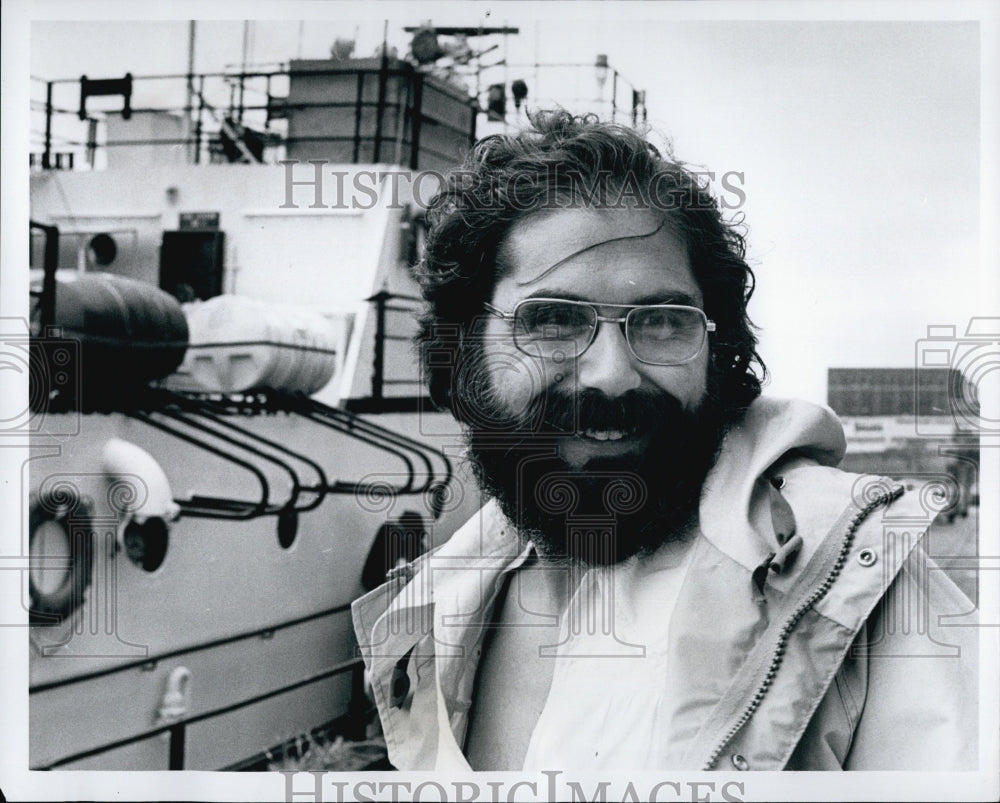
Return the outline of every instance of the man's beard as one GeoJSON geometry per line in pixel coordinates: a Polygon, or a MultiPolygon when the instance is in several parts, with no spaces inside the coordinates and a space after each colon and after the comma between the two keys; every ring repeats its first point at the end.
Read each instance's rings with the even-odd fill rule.
{"type": "Polygon", "coordinates": [[[489,426],[472,427],[467,433],[468,453],[482,490],[496,498],[500,507],[524,539],[530,539],[543,557],[570,558],[592,565],[615,564],[634,555],[648,555],[667,541],[684,538],[696,521],[702,485],[715,460],[729,418],[711,388],[696,410],[685,410],[676,398],[660,390],[633,390],[613,399],[593,389],[570,395],[553,390],[535,397],[521,415],[505,417],[496,409],[490,411],[489,426]],[[557,453],[559,442],[588,430],[646,433],[647,449],[618,457],[593,458],[581,467],[573,467],[557,453]]]}

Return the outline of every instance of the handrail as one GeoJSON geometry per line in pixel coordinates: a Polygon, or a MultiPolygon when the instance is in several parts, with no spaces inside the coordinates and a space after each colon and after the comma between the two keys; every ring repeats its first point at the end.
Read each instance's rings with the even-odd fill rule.
{"type": "Polygon", "coordinates": [[[453,477],[453,468],[451,462],[444,453],[406,435],[378,425],[358,415],[342,409],[330,407],[310,398],[300,395],[291,402],[297,403],[314,414],[322,417],[327,420],[336,421],[342,426],[363,429],[375,436],[388,440],[399,446],[415,451],[427,470],[427,481],[414,493],[426,493],[434,487],[449,484],[453,477]],[[440,460],[443,468],[444,478],[438,482],[434,482],[434,467],[430,458],[440,460]]]}
{"type": "MultiPolygon", "coordinates": [[[[244,401],[244,408],[295,413],[301,417],[319,424],[327,426],[339,432],[397,457],[406,467],[407,480],[403,485],[387,488],[385,483],[379,484],[376,488],[381,491],[388,490],[396,494],[406,494],[415,493],[412,489],[416,475],[413,462],[407,454],[392,444],[384,442],[387,438],[380,440],[378,432],[369,431],[362,433],[337,422],[327,422],[313,415],[304,406],[292,402],[296,397],[275,390],[258,391],[255,401],[244,401]]],[[[376,486],[371,483],[357,483],[337,480],[332,483],[328,481],[325,488],[326,492],[339,494],[360,492],[367,489],[375,490],[376,486]]]]}
{"type": "Polygon", "coordinates": [[[191,517],[242,520],[247,520],[261,516],[267,512],[269,487],[265,476],[257,467],[226,452],[194,438],[173,428],[143,412],[134,410],[126,413],[129,417],[165,432],[179,439],[247,470],[257,478],[261,488],[261,498],[256,502],[241,501],[223,497],[193,496],[188,499],[174,499],[180,507],[182,515],[191,517]]]}
{"type": "Polygon", "coordinates": [[[31,768],[37,770],[50,770],[141,741],[156,735],[169,733],[171,744],[171,765],[169,769],[178,770],[183,769],[183,744],[187,726],[223,715],[307,686],[346,672],[360,672],[363,668],[363,661],[359,658],[353,658],[336,664],[329,668],[300,679],[238,701],[220,706],[146,729],[139,733],[65,756],[41,766],[31,768]]]}
{"type": "Polygon", "coordinates": [[[317,481],[312,485],[302,485],[295,476],[294,484],[295,492],[282,509],[300,513],[310,511],[318,507],[325,497],[329,483],[323,468],[314,460],[299,452],[229,421],[219,414],[224,412],[223,404],[207,399],[201,399],[167,391],[162,391],[172,404],[184,409],[191,414],[203,416],[214,424],[232,431],[250,440],[257,442],[300,461],[308,466],[316,473],[317,481]],[[296,505],[299,494],[304,491],[315,494],[315,499],[303,505],[296,505]]]}
{"type": "Polygon", "coordinates": [[[371,483],[337,481],[328,487],[328,492],[358,494],[369,489],[401,495],[424,492],[421,490],[414,490],[413,486],[416,478],[416,473],[413,462],[405,452],[371,434],[363,434],[337,421],[326,420],[318,413],[303,408],[295,411],[305,418],[321,425],[325,425],[369,445],[393,455],[402,461],[406,468],[407,478],[403,485],[391,486],[386,483],[375,484],[371,483]]]}
{"type": "Polygon", "coordinates": [[[146,398],[147,412],[130,412],[133,417],[252,472],[261,484],[261,498],[255,502],[222,497],[192,496],[187,500],[176,499],[184,515],[220,518],[247,519],[289,511],[303,512],[317,508],[327,494],[391,493],[395,495],[438,494],[452,481],[454,474],[451,462],[445,454],[413,438],[379,425],[351,412],[327,406],[304,395],[272,390],[261,391],[251,397],[231,397],[152,390],[146,398]],[[228,420],[228,415],[240,409],[248,411],[264,410],[289,413],[392,455],[403,464],[405,480],[394,484],[378,481],[330,479],[317,460],[228,420]],[[249,462],[179,429],[177,423],[196,430],[278,466],[291,477],[292,489],[289,498],[280,504],[269,502],[269,488],[263,473],[249,462]],[[293,467],[266,449],[283,454],[308,466],[317,475],[315,484],[305,485],[293,467]],[[299,503],[301,493],[316,494],[309,502],[299,503]],[[170,424],[153,417],[155,412],[169,420],[170,424]]]}
{"type": "Polygon", "coordinates": [[[263,513],[280,513],[294,508],[294,504],[302,490],[302,486],[297,475],[292,467],[284,461],[253,446],[241,442],[236,438],[217,431],[202,422],[193,419],[190,415],[176,409],[172,409],[168,406],[158,411],[174,420],[182,422],[195,429],[208,434],[276,465],[288,474],[292,484],[292,491],[288,499],[281,505],[269,505],[265,504],[263,513]]]}
{"type": "Polygon", "coordinates": [[[279,632],[326,617],[351,613],[351,602],[341,604],[275,623],[146,656],[136,660],[113,663],[104,667],[79,674],[30,685],[28,689],[29,696],[118,674],[139,668],[152,669],[161,663],[183,656],[261,637],[268,638],[279,632]]]}
{"type": "Polygon", "coordinates": [[[374,446],[395,452],[405,460],[409,473],[409,477],[404,488],[400,488],[396,493],[412,493],[417,494],[426,492],[430,483],[426,480],[420,487],[414,487],[418,473],[414,467],[414,457],[422,463],[430,479],[433,475],[433,465],[424,453],[417,450],[407,449],[407,444],[402,444],[378,431],[364,426],[358,421],[346,421],[320,410],[309,407],[302,408],[299,414],[320,424],[330,426],[338,431],[374,446]],[[399,447],[398,451],[387,445],[399,447]]]}

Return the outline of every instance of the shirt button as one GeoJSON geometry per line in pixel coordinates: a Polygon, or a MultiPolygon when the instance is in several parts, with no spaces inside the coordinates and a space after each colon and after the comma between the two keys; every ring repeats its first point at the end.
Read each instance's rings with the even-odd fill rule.
{"type": "Polygon", "coordinates": [[[743,771],[747,771],[750,767],[749,763],[743,755],[739,754],[734,754],[731,758],[732,763],[737,770],[743,771]]]}
{"type": "Polygon", "coordinates": [[[872,567],[877,561],[877,553],[872,549],[865,548],[858,553],[857,559],[860,565],[864,567],[872,567]]]}

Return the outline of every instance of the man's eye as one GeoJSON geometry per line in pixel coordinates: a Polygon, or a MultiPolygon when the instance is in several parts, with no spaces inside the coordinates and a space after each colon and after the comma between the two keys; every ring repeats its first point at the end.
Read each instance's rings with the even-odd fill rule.
{"type": "Polygon", "coordinates": [[[656,309],[645,309],[635,314],[630,322],[630,328],[633,335],[651,340],[665,340],[677,337],[686,337],[692,330],[695,320],[684,310],[656,309]]]}
{"type": "Polygon", "coordinates": [[[537,330],[549,328],[558,330],[571,329],[590,326],[590,317],[586,308],[559,304],[541,304],[532,306],[522,310],[522,319],[529,330],[537,330]]]}
{"type": "Polygon", "coordinates": [[[637,328],[646,330],[667,329],[675,328],[677,324],[676,320],[676,315],[667,310],[645,310],[634,317],[634,324],[637,328]]]}
{"type": "Polygon", "coordinates": [[[636,325],[642,327],[657,327],[667,325],[669,320],[667,314],[661,310],[648,310],[636,315],[636,325]]]}

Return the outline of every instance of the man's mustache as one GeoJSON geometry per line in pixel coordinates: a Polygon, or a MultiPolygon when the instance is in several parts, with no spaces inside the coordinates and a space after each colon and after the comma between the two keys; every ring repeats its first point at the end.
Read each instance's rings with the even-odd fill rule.
{"type": "Polygon", "coordinates": [[[532,399],[525,412],[524,421],[533,423],[531,428],[540,434],[570,433],[589,430],[604,431],[612,430],[625,432],[649,430],[686,418],[685,410],[679,400],[662,390],[634,389],[612,398],[598,389],[588,389],[574,394],[554,393],[539,395],[532,399]]]}

